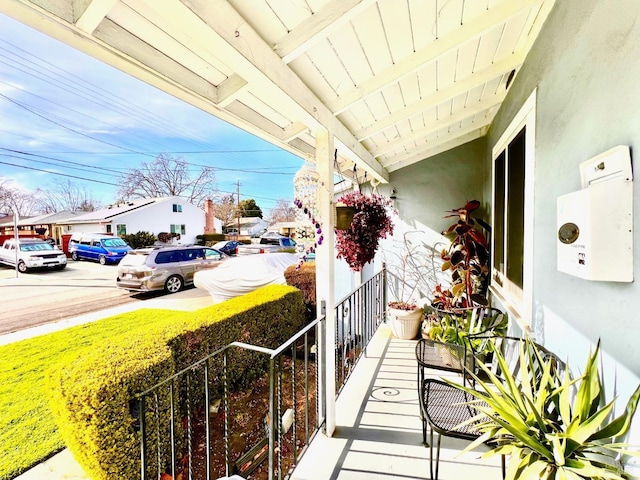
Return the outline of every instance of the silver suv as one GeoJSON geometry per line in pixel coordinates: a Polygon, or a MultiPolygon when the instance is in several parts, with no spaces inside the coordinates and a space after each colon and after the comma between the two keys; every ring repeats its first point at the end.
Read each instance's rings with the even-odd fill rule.
{"type": "Polygon", "coordinates": [[[192,284],[195,271],[216,267],[229,257],[225,254],[212,248],[197,246],[173,246],[171,247],[154,247],[131,250],[119,263],[118,276],[116,282],[118,287],[126,290],[144,292],[158,290],[165,290],[170,293],[178,292],[186,285],[192,284]]]}

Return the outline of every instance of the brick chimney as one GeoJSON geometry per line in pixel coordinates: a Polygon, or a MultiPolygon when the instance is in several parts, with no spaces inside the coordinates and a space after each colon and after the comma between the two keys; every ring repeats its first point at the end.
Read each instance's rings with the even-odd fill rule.
{"type": "Polygon", "coordinates": [[[212,200],[208,199],[205,203],[205,226],[204,233],[215,233],[214,214],[214,205],[212,200]]]}

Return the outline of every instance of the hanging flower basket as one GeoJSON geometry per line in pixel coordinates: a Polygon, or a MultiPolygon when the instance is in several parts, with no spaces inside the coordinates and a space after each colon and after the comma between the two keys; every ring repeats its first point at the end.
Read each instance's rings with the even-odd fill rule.
{"type": "Polygon", "coordinates": [[[338,202],[354,209],[355,213],[348,228],[344,230],[336,230],[336,242],[337,258],[345,260],[353,271],[361,271],[365,264],[369,263],[374,258],[381,239],[393,234],[393,224],[389,214],[391,207],[391,200],[383,196],[374,194],[369,196],[359,192],[349,192],[338,199],[338,202]]]}
{"type": "Polygon", "coordinates": [[[335,228],[339,230],[347,230],[351,225],[354,216],[356,212],[355,208],[344,204],[338,203],[336,206],[336,217],[335,228]]]}

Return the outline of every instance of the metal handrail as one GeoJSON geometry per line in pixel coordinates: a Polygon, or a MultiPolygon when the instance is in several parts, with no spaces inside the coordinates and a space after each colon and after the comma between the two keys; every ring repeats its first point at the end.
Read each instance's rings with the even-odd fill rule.
{"type": "MultiPolygon", "coordinates": [[[[234,472],[230,459],[229,404],[228,354],[233,349],[250,351],[269,356],[269,404],[267,437],[268,449],[264,458],[269,464],[269,479],[282,478],[284,461],[282,444],[286,427],[283,418],[282,377],[284,372],[282,362],[283,356],[291,351],[291,389],[293,409],[292,431],[293,443],[291,466],[295,466],[306,450],[308,444],[324,422],[325,413],[319,409],[326,404],[318,401],[325,396],[325,378],[317,372],[326,370],[324,354],[318,347],[318,341],[324,336],[326,316],[321,315],[276,348],[268,348],[241,342],[233,342],[218,349],[153,386],[135,395],[138,411],[141,448],[141,479],[147,480],[148,457],[155,455],[157,464],[155,468],[161,472],[163,455],[168,456],[163,450],[160,414],[169,416],[169,428],[167,434],[171,449],[170,453],[171,475],[176,478],[176,464],[178,457],[178,430],[175,417],[182,411],[185,416],[186,447],[191,454],[193,426],[191,409],[202,403],[205,416],[207,465],[211,465],[210,450],[211,443],[209,411],[210,404],[209,381],[209,363],[222,357],[225,463],[227,476],[234,472]],[[296,375],[296,348],[304,342],[304,390],[303,394],[304,410],[304,442],[298,442],[297,394],[296,375]],[[314,359],[316,370],[316,382],[314,386],[316,395],[315,424],[311,425],[309,405],[310,386],[309,381],[310,356],[309,351],[309,334],[315,330],[316,334],[315,343],[316,353],[314,359]],[[150,432],[150,426],[146,417],[152,415],[155,421],[155,432],[150,432]],[[156,441],[154,454],[148,447],[147,437],[156,441]],[[202,391],[202,398],[190,398],[193,389],[202,391]],[[176,405],[176,399],[180,394],[184,394],[184,403],[176,405]],[[201,371],[204,381],[197,385],[197,371],[201,371]],[[159,397],[167,389],[168,399],[159,397]],[[299,443],[303,444],[301,449],[296,448],[299,443]]],[[[383,269],[335,305],[336,331],[336,387],[339,394],[359,360],[367,351],[367,347],[377,328],[385,319],[387,269],[383,269]]],[[[253,459],[256,453],[263,454],[261,446],[257,445],[248,451],[253,459]]],[[[188,476],[191,480],[191,455],[189,455],[188,476]]],[[[211,480],[210,466],[205,479],[211,480]]]]}
{"type": "MultiPolygon", "coordinates": [[[[176,478],[179,447],[177,416],[183,412],[188,469],[187,478],[192,479],[193,467],[192,463],[193,425],[193,409],[202,404],[205,418],[206,480],[211,480],[211,450],[212,446],[210,412],[211,403],[209,365],[212,360],[222,357],[222,370],[224,423],[225,475],[236,472],[230,458],[229,403],[228,353],[234,348],[269,355],[269,402],[267,439],[269,447],[265,459],[269,460],[269,479],[282,478],[284,460],[281,446],[286,433],[282,415],[282,379],[284,372],[282,364],[283,356],[290,351],[292,359],[291,380],[293,418],[291,423],[293,448],[291,465],[295,465],[305,450],[298,452],[298,430],[296,383],[296,349],[299,342],[304,342],[304,394],[302,399],[304,412],[304,444],[308,443],[321,426],[321,413],[318,409],[318,400],[321,394],[316,374],[316,423],[311,425],[309,394],[309,333],[320,328],[326,319],[324,315],[315,319],[278,347],[274,349],[241,342],[234,342],[219,348],[205,357],[134,396],[137,402],[140,438],[141,479],[147,480],[150,457],[156,456],[154,467],[159,474],[165,469],[170,470],[171,477],[176,478]],[[184,403],[176,404],[178,390],[184,394],[184,403]],[[161,427],[161,415],[168,416],[168,427],[161,427]],[[198,370],[202,375],[202,383],[197,383],[198,370]],[[191,393],[199,388],[203,392],[197,396],[191,393]],[[169,440],[163,442],[164,432],[169,440]]],[[[315,362],[319,363],[323,353],[316,349],[315,362]]],[[[261,462],[254,462],[251,468],[256,468],[261,462]]]]}

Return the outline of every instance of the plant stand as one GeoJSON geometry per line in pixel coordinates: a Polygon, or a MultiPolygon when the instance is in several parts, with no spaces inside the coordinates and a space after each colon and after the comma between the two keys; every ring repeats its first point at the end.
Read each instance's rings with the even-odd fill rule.
{"type": "Polygon", "coordinates": [[[417,308],[413,310],[403,310],[388,308],[388,314],[393,334],[400,339],[415,339],[419,333],[423,318],[423,308],[417,308]]]}

